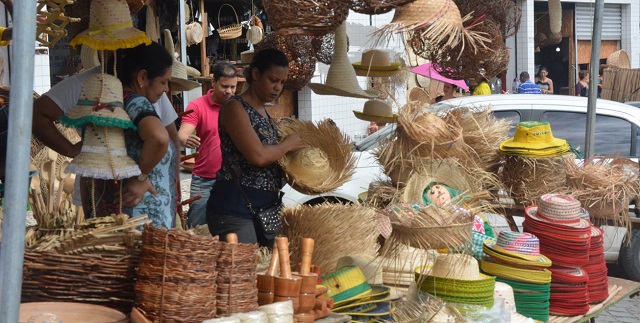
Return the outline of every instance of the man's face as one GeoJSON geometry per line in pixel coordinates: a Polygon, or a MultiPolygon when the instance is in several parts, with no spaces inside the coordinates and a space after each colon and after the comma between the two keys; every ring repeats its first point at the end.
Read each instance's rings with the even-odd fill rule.
{"type": "Polygon", "coordinates": [[[217,81],[213,81],[213,97],[214,101],[220,104],[224,103],[228,99],[235,93],[237,84],[237,77],[233,76],[234,77],[222,77],[217,81]]]}

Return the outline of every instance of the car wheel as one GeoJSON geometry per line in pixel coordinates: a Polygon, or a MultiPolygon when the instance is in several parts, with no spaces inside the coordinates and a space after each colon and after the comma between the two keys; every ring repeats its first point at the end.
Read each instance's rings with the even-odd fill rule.
{"type": "Polygon", "coordinates": [[[627,277],[632,280],[636,281],[640,281],[640,230],[632,230],[631,240],[629,244],[623,243],[622,247],[621,247],[619,256],[618,263],[622,268],[627,277]]]}

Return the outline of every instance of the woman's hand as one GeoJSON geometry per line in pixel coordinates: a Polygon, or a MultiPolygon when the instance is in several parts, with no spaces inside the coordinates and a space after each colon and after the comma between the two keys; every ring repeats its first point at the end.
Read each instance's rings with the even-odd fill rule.
{"type": "Polygon", "coordinates": [[[200,146],[201,142],[199,137],[195,135],[190,135],[186,141],[185,146],[187,148],[197,148],[200,146]]]}
{"type": "Polygon", "coordinates": [[[286,136],[282,143],[285,144],[288,149],[287,152],[294,151],[298,150],[302,148],[308,147],[308,145],[304,143],[301,137],[297,134],[293,134],[286,136]]]}
{"type": "Polygon", "coordinates": [[[158,195],[154,187],[148,178],[143,181],[139,181],[136,177],[128,180],[124,187],[122,191],[122,199],[123,207],[131,208],[137,206],[142,200],[146,192],[150,192],[153,196],[158,197],[158,195]]]}

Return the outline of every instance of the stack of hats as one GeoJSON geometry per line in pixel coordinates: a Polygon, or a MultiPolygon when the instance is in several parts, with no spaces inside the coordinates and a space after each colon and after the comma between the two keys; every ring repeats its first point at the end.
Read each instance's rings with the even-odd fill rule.
{"type": "Polygon", "coordinates": [[[604,301],[608,296],[608,271],[604,255],[604,231],[600,228],[592,225],[591,230],[591,238],[589,250],[589,263],[581,268],[588,274],[589,278],[587,285],[590,303],[598,303],[604,301]]]}
{"type": "Polygon", "coordinates": [[[500,150],[502,154],[512,156],[541,157],[550,157],[563,155],[570,150],[570,146],[564,139],[554,138],[549,122],[525,121],[517,124],[514,137],[508,139],[500,144],[500,150]]]}
{"type": "Polygon", "coordinates": [[[462,304],[480,305],[490,309],[493,306],[494,300],[495,277],[480,273],[478,261],[470,255],[462,254],[442,254],[437,257],[431,270],[428,271],[419,266],[415,271],[416,281],[421,291],[425,292],[440,298],[445,301],[462,304]]]}
{"type": "Polygon", "coordinates": [[[504,307],[509,317],[511,323],[534,323],[533,319],[526,317],[519,313],[517,313],[515,300],[513,288],[507,284],[502,282],[496,282],[494,292],[494,302],[497,303],[500,301],[504,302],[504,307]]]}
{"type": "Polygon", "coordinates": [[[537,206],[531,206],[525,209],[525,220],[523,224],[523,230],[536,235],[540,240],[540,249],[555,265],[550,269],[552,273],[552,282],[550,304],[550,311],[555,314],[564,315],[580,315],[586,313],[589,309],[589,302],[587,288],[588,275],[580,268],[589,264],[589,256],[591,232],[591,223],[581,216],[584,212],[579,201],[569,195],[555,194],[546,194],[541,196],[537,206]]]}
{"type": "Polygon", "coordinates": [[[486,240],[483,249],[487,256],[480,263],[481,269],[488,274],[495,275],[497,281],[505,283],[513,288],[517,313],[542,321],[547,321],[549,314],[549,302],[551,286],[551,273],[547,268],[551,266],[551,260],[540,253],[540,240],[532,234],[507,231],[502,231],[498,234],[497,241],[486,240]]]}
{"type": "Polygon", "coordinates": [[[327,287],[327,292],[323,295],[334,299],[334,305],[332,312],[340,313],[351,316],[353,321],[364,322],[377,322],[385,320],[391,320],[393,307],[390,301],[391,288],[381,285],[370,285],[360,267],[353,265],[349,265],[339,269],[322,277],[322,285],[327,287]]]}

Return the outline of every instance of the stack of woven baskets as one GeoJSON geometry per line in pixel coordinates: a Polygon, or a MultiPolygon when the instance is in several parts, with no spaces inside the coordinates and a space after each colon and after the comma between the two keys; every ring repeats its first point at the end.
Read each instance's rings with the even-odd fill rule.
{"type": "Polygon", "coordinates": [[[220,244],[217,238],[195,235],[188,231],[173,229],[169,230],[146,225],[143,234],[143,247],[135,286],[136,298],[135,306],[146,318],[153,322],[163,321],[168,322],[178,321],[199,322],[216,316],[216,302],[215,295],[217,288],[216,280],[218,274],[216,270],[218,257],[220,250],[220,244]]]}
{"type": "Polygon", "coordinates": [[[217,317],[229,316],[233,314],[254,311],[258,310],[258,291],[256,283],[257,279],[256,273],[257,259],[256,253],[257,245],[250,244],[221,243],[220,254],[217,261],[217,269],[218,273],[217,282],[217,291],[214,290],[217,308],[217,317]]]}

